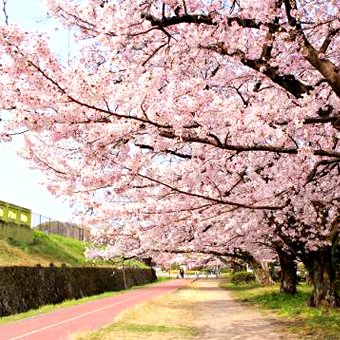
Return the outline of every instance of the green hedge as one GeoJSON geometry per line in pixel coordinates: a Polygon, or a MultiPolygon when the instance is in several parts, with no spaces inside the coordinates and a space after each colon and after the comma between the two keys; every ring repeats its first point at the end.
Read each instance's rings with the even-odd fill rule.
{"type": "MultiPolygon", "coordinates": [[[[119,269],[95,267],[61,267],[22,267],[16,266],[14,267],[0,267],[0,317],[19,313],[34,309],[47,304],[58,304],[65,300],[76,299],[86,296],[94,295],[109,291],[115,291],[124,289],[123,272],[119,269]]],[[[125,269],[126,281],[128,287],[150,283],[157,279],[153,270],[149,269],[125,269]]]]}
{"type": "Polygon", "coordinates": [[[234,284],[246,283],[253,282],[256,280],[255,276],[253,273],[244,271],[240,271],[233,274],[231,278],[231,282],[234,284]]]}

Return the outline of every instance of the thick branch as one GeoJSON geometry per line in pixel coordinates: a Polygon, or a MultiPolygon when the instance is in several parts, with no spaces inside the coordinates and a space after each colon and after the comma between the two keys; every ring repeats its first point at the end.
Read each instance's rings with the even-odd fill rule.
{"type": "Polygon", "coordinates": [[[327,49],[333,38],[339,31],[339,29],[331,30],[330,31],[324,41],[319,51],[318,51],[311,45],[303,31],[301,23],[295,18],[291,16],[291,12],[292,8],[297,9],[297,5],[296,1],[284,0],[285,4],[287,17],[290,25],[295,28],[296,34],[297,39],[302,38],[302,46],[301,51],[307,61],[321,73],[324,77],[326,81],[331,87],[338,97],[340,98],[340,70],[334,63],[329,60],[319,58],[319,53],[323,54],[327,49]]]}
{"type": "Polygon", "coordinates": [[[329,60],[319,58],[319,53],[307,40],[303,35],[304,39],[304,45],[302,49],[302,52],[306,59],[313,66],[323,75],[326,81],[331,87],[337,96],[340,98],[340,70],[334,63],[329,60]]]}
{"type": "Polygon", "coordinates": [[[319,53],[326,53],[328,47],[332,41],[333,37],[338,34],[338,33],[340,30],[339,28],[337,29],[330,30],[321,47],[319,50],[319,53]]]}
{"type": "Polygon", "coordinates": [[[310,92],[314,87],[306,85],[300,81],[296,79],[294,75],[280,75],[278,68],[274,67],[269,64],[268,60],[262,58],[258,59],[248,59],[243,51],[239,50],[235,51],[231,53],[222,41],[221,43],[206,46],[200,45],[201,48],[211,50],[221,55],[236,56],[240,57],[240,62],[244,65],[252,69],[265,75],[272,80],[272,81],[280,86],[297,98],[299,98],[304,94],[310,92]]]}
{"type": "MultiPolygon", "coordinates": [[[[203,24],[211,26],[217,26],[217,23],[213,20],[213,16],[209,14],[186,14],[168,17],[163,17],[159,19],[148,13],[142,13],[141,17],[149,21],[152,26],[155,27],[162,28],[179,24],[183,23],[196,24],[203,24]]],[[[227,18],[227,22],[230,27],[235,21],[239,25],[245,28],[250,28],[259,29],[263,25],[269,27],[271,33],[273,33],[279,30],[279,29],[284,30],[281,26],[276,23],[263,23],[254,19],[242,18],[236,16],[227,18]]]]}
{"type": "MultiPolygon", "coordinates": [[[[317,124],[334,123],[340,121],[340,115],[336,115],[334,116],[330,116],[320,117],[318,116],[307,118],[302,122],[304,125],[313,124],[317,124]]],[[[286,125],[291,121],[286,121],[282,122],[276,122],[273,124],[278,125],[286,125]]]]}
{"type": "Polygon", "coordinates": [[[208,15],[186,14],[177,16],[167,17],[163,17],[159,19],[150,14],[146,13],[142,13],[140,17],[144,18],[149,21],[152,26],[156,26],[157,27],[162,28],[182,23],[188,23],[201,24],[212,25],[216,26],[217,25],[213,20],[212,16],[208,15]]]}
{"type": "MultiPolygon", "coordinates": [[[[299,149],[295,148],[290,148],[278,147],[266,145],[258,145],[248,146],[228,144],[226,142],[225,144],[217,143],[215,139],[206,137],[192,136],[177,136],[174,132],[169,129],[165,131],[161,131],[160,135],[166,138],[177,139],[181,139],[182,141],[194,143],[199,143],[211,145],[225,150],[241,152],[257,151],[262,152],[271,152],[287,154],[297,154],[299,149]]],[[[329,157],[340,158],[340,152],[323,150],[314,150],[313,153],[314,155],[325,156],[329,157]]]]}

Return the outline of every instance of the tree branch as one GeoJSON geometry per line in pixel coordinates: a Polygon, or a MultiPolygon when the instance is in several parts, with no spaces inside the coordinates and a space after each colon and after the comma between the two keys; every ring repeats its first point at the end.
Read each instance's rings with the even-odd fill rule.
{"type": "Polygon", "coordinates": [[[338,34],[338,33],[340,30],[339,28],[337,29],[330,30],[322,45],[319,50],[319,53],[326,53],[328,47],[332,41],[333,37],[338,34]]]}
{"type": "Polygon", "coordinates": [[[7,0],[3,0],[2,3],[3,1],[3,6],[2,10],[4,14],[5,20],[5,24],[8,25],[9,25],[9,18],[7,12],[7,7],[6,9],[7,4],[7,0]]]}
{"type": "Polygon", "coordinates": [[[249,209],[256,210],[280,210],[286,207],[287,203],[281,206],[263,206],[249,205],[230,201],[226,200],[217,199],[209,196],[198,194],[182,190],[175,187],[171,185],[156,179],[140,173],[136,174],[140,177],[156,183],[167,188],[168,188],[174,192],[188,196],[194,197],[220,204],[234,206],[236,207],[249,209]]]}
{"type": "Polygon", "coordinates": [[[201,45],[199,47],[204,49],[211,50],[221,55],[236,56],[240,57],[240,62],[244,65],[252,69],[265,75],[272,80],[272,81],[280,86],[297,98],[301,98],[303,94],[308,93],[314,88],[304,84],[300,81],[296,79],[294,75],[291,74],[287,75],[280,75],[277,67],[274,67],[269,64],[268,60],[262,58],[258,59],[250,59],[246,58],[245,54],[242,50],[233,51],[231,54],[228,49],[223,42],[219,42],[219,43],[212,45],[205,46],[201,45]]]}
{"type": "MultiPolygon", "coordinates": [[[[259,145],[247,146],[231,144],[223,144],[221,145],[212,138],[195,136],[177,136],[174,131],[173,131],[169,130],[164,130],[160,132],[160,136],[167,138],[176,139],[180,139],[185,142],[200,143],[210,145],[217,147],[221,149],[232,151],[243,152],[255,151],[260,152],[271,152],[287,154],[298,154],[298,148],[290,148],[278,147],[266,145],[259,145]]],[[[323,150],[314,150],[313,153],[314,155],[331,157],[336,158],[340,158],[340,152],[323,150]]]]}
{"type": "MultiPolygon", "coordinates": [[[[140,17],[149,21],[152,26],[162,28],[171,26],[183,23],[196,24],[198,25],[203,24],[211,26],[217,26],[217,23],[213,20],[213,16],[210,14],[186,14],[175,16],[167,17],[163,17],[159,19],[152,15],[148,13],[142,13],[140,17]]],[[[227,18],[227,23],[230,27],[235,21],[239,25],[245,28],[252,28],[259,29],[263,25],[268,27],[272,33],[276,32],[280,29],[284,31],[286,30],[279,25],[279,24],[271,22],[272,23],[263,23],[254,19],[245,18],[241,18],[237,16],[227,18]]]]}
{"type": "MultiPolygon", "coordinates": [[[[176,156],[180,158],[187,159],[191,159],[192,157],[191,155],[178,153],[178,152],[173,150],[167,149],[159,151],[160,152],[170,154],[176,156]]],[[[141,144],[137,144],[139,143],[135,144],[135,145],[143,149],[148,149],[146,150],[154,151],[154,147],[150,146],[151,145],[141,144]]]]}

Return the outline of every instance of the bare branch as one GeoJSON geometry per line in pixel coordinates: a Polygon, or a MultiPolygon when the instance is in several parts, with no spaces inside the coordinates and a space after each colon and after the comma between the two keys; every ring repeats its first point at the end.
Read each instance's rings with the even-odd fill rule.
{"type": "Polygon", "coordinates": [[[2,0],[3,4],[3,9],[2,9],[4,14],[5,20],[5,24],[8,25],[9,25],[9,18],[7,12],[7,0],[2,0]]]}
{"type": "MultiPolygon", "coordinates": [[[[166,149],[159,151],[159,153],[163,153],[170,154],[176,156],[180,158],[187,159],[191,159],[192,157],[191,155],[187,154],[183,154],[178,152],[174,150],[166,149]]],[[[154,147],[153,147],[149,145],[143,144],[137,144],[139,143],[135,144],[135,145],[143,149],[150,150],[150,151],[154,151],[154,147]]]]}
{"type": "Polygon", "coordinates": [[[313,169],[310,173],[307,178],[306,184],[308,184],[308,183],[316,180],[319,178],[323,177],[328,173],[334,169],[339,163],[339,161],[338,159],[332,160],[322,160],[318,162],[315,164],[313,169]],[[318,173],[318,169],[322,166],[326,167],[322,170],[322,171],[318,173]],[[315,176],[318,175],[318,177],[315,176]],[[331,166],[330,168],[328,167],[331,166]]]}
{"type": "Polygon", "coordinates": [[[333,38],[340,30],[339,28],[337,29],[330,30],[321,47],[319,50],[319,53],[326,53],[327,49],[331,42],[333,38]]]}
{"type": "Polygon", "coordinates": [[[165,46],[169,43],[168,42],[166,43],[165,43],[161,45],[157,48],[152,53],[142,64],[142,66],[145,66],[147,62],[153,58],[153,56],[155,56],[158,52],[160,50],[165,46]]]}
{"type": "Polygon", "coordinates": [[[49,169],[54,171],[56,173],[60,175],[64,175],[63,176],[67,175],[67,173],[63,171],[57,169],[52,166],[37,156],[38,155],[33,154],[33,158],[36,159],[37,162],[42,164],[49,169]]]}

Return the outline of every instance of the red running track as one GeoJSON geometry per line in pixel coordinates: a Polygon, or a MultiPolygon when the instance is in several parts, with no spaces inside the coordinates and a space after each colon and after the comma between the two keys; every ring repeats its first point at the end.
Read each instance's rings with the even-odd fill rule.
{"type": "Polygon", "coordinates": [[[86,330],[92,330],[106,325],[112,322],[123,310],[133,307],[139,303],[144,302],[175,290],[185,285],[189,284],[192,280],[172,280],[145,288],[138,289],[124,293],[120,295],[86,303],[72,307],[66,308],[32,317],[1,326],[0,327],[0,340],[65,340],[74,333],[86,330]]]}

